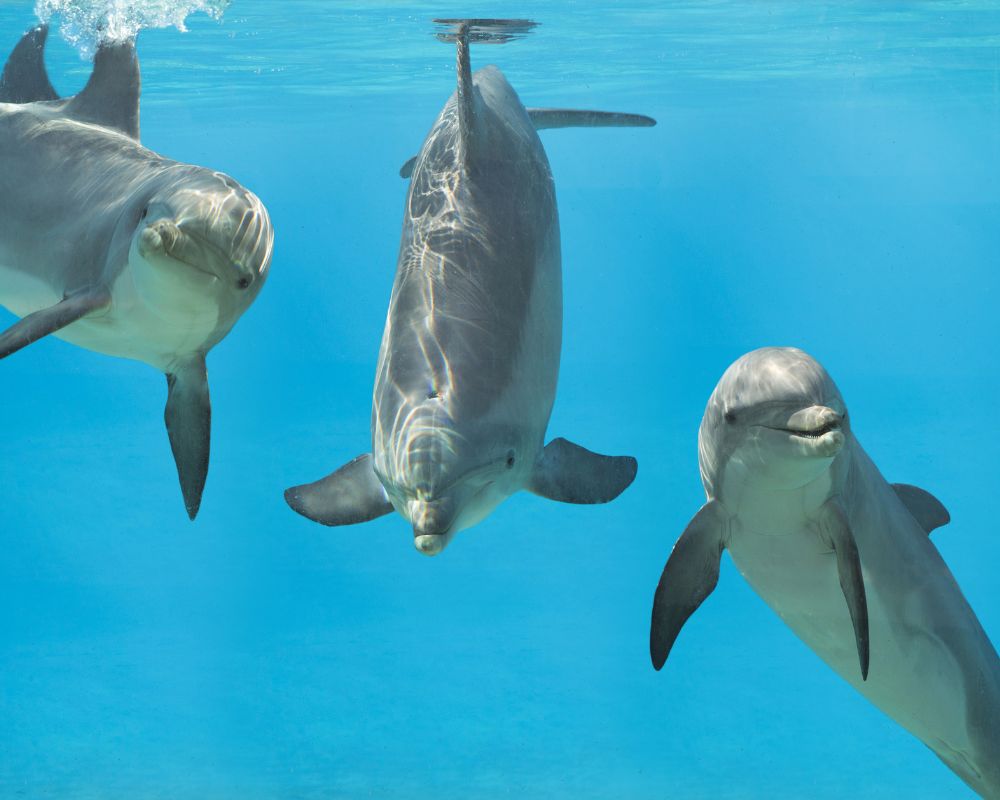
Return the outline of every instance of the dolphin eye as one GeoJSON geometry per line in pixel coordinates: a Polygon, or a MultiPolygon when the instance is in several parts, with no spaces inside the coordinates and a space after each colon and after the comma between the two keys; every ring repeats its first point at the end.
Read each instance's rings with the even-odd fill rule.
{"type": "Polygon", "coordinates": [[[515,455],[513,451],[509,451],[507,455],[506,461],[506,465],[507,469],[512,469],[515,464],[515,455]]]}
{"type": "Polygon", "coordinates": [[[237,283],[237,287],[242,290],[244,290],[248,288],[250,284],[250,278],[244,277],[239,279],[237,283]]]}
{"type": "Polygon", "coordinates": [[[142,220],[146,218],[148,214],[148,207],[144,207],[140,215],[140,220],[142,220]]]}
{"type": "Polygon", "coordinates": [[[736,416],[734,412],[727,410],[724,414],[724,419],[727,424],[734,424],[736,420],[736,416]]]}

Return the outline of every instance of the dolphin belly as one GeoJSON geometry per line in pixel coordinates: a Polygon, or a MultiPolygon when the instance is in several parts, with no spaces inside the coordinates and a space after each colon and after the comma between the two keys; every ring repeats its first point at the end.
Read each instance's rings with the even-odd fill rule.
{"type": "MultiPolygon", "coordinates": [[[[805,526],[796,532],[778,537],[736,528],[727,547],[734,562],[748,583],[804,643],[873,704],[922,741],[978,792],[991,768],[988,760],[998,752],[1000,741],[983,741],[982,725],[970,717],[977,704],[996,703],[996,696],[981,696],[982,683],[972,676],[979,671],[962,648],[957,648],[938,630],[941,608],[956,605],[932,582],[901,584],[898,575],[886,574],[878,558],[864,558],[872,552],[860,542],[869,618],[871,663],[867,680],[862,680],[857,663],[854,632],[839,582],[835,556],[825,548],[813,529],[805,526]]],[[[962,608],[952,608],[952,629],[963,624],[962,608]]]]}

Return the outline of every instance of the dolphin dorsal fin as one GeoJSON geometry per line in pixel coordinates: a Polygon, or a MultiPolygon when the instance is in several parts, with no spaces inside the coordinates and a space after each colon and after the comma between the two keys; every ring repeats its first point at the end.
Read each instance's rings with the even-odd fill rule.
{"type": "Polygon", "coordinates": [[[896,483],[891,486],[903,504],[925,531],[929,534],[937,528],[947,525],[950,521],[950,515],[945,506],[935,497],[930,493],[918,487],[907,484],[896,483]]]}
{"type": "Polygon", "coordinates": [[[139,100],[141,88],[140,70],[134,43],[130,41],[102,43],[95,56],[93,72],[87,84],[82,91],[67,102],[65,113],[72,118],[114,129],[138,141],[139,137],[139,100]]]}
{"type": "Polygon", "coordinates": [[[21,104],[39,101],[57,100],[58,96],[49,79],[44,64],[44,49],[48,31],[48,25],[39,25],[25,33],[10,55],[0,77],[0,102],[21,104]]]}

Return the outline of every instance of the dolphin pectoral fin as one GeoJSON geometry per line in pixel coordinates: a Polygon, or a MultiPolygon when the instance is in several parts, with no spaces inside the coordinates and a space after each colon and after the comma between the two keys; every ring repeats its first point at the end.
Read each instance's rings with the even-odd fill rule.
{"type": "Polygon", "coordinates": [[[289,488],[285,493],[286,502],[296,512],[316,522],[330,526],[348,525],[368,521],[389,513],[394,510],[382,485],[374,471],[371,454],[366,453],[357,457],[328,476],[313,483],[289,488]]]}
{"type": "Polygon", "coordinates": [[[587,110],[544,108],[527,108],[526,110],[536,130],[576,127],[651,127],[656,125],[656,120],[645,115],[587,110]]]}
{"type": "Polygon", "coordinates": [[[654,597],[650,634],[650,653],[654,669],[661,670],[683,625],[714,589],[718,583],[726,526],[725,515],[720,505],[714,500],[705,504],[692,519],[674,546],[662,573],[654,597]]]}
{"type": "Polygon", "coordinates": [[[44,63],[44,48],[49,27],[43,23],[27,31],[15,47],[7,61],[0,78],[0,102],[20,104],[41,101],[57,100],[58,96],[48,77],[44,63]]]}
{"type": "Polygon", "coordinates": [[[400,176],[405,179],[409,179],[412,175],[418,156],[413,156],[404,163],[399,172],[400,176]]]}
{"type": "Polygon", "coordinates": [[[930,493],[918,487],[906,484],[897,483],[891,485],[899,498],[907,509],[925,531],[929,534],[938,527],[942,527],[950,522],[950,514],[942,503],[930,493]]]}
{"type": "Polygon", "coordinates": [[[194,520],[199,510],[209,464],[211,417],[211,408],[205,358],[204,354],[198,354],[167,374],[168,396],[165,412],[165,422],[189,519],[194,520]]]}
{"type": "Polygon", "coordinates": [[[537,495],[556,501],[577,504],[593,504],[610,502],[625,490],[634,480],[637,470],[637,460],[629,456],[606,456],[594,453],[562,438],[557,438],[545,446],[531,476],[527,489],[537,495]]]}
{"type": "Polygon", "coordinates": [[[107,307],[111,301],[110,294],[103,286],[74,293],[55,305],[28,315],[0,335],[0,359],[5,357],[40,339],[73,323],[90,313],[107,307]]]}
{"type": "Polygon", "coordinates": [[[821,506],[819,522],[821,535],[833,550],[836,557],[839,581],[848,607],[854,630],[862,678],[867,681],[870,657],[868,608],[861,564],[856,541],[845,512],[834,497],[821,506]]]}
{"type": "Polygon", "coordinates": [[[134,43],[129,41],[103,43],[99,47],[94,59],[94,66],[90,79],[82,91],[66,102],[65,114],[78,120],[114,129],[138,141],[139,137],[139,102],[141,87],[140,71],[134,43]]]}

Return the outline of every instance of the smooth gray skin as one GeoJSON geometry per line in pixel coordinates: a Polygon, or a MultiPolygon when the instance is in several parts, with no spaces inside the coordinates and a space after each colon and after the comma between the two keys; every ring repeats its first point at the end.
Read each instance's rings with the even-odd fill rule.
{"type": "Polygon", "coordinates": [[[255,196],[222,173],[165,159],[139,144],[139,67],[132,42],[104,45],[98,50],[91,79],[80,94],[65,100],[57,99],[44,70],[45,26],[29,31],[14,50],[0,80],[0,304],[24,319],[0,336],[0,359],[49,333],[94,351],[145,362],[167,374],[168,396],[165,418],[189,517],[193,520],[199,508],[208,465],[211,414],[205,360],[207,351],[223,338],[260,290],[270,265],[273,233],[266,210],[255,196]]]}
{"type": "Polygon", "coordinates": [[[717,584],[722,549],[727,549],[745,579],[805,643],[865,697],[931,748],[958,776],[983,797],[1000,799],[1000,659],[928,534],[950,520],[946,510],[932,495],[913,486],[887,483],[852,434],[841,395],[824,369],[808,355],[793,348],[767,348],[746,354],[727,370],[708,403],[699,434],[699,462],[708,500],[674,547],[656,592],[650,637],[654,667],[662,666],[682,625],[717,584]],[[840,550],[855,542],[865,585],[861,593],[867,615],[866,641],[870,644],[870,670],[865,681],[859,668],[859,639],[852,621],[840,550]]]}
{"type": "MultiPolygon", "coordinates": [[[[459,87],[439,116],[414,163],[406,202],[400,253],[377,367],[372,416],[373,456],[363,456],[316,483],[291,489],[285,495],[292,508],[313,520],[332,525],[355,523],[396,510],[412,524],[417,550],[431,556],[441,551],[456,532],[475,524],[520,488],[567,503],[609,502],[629,485],[637,472],[634,458],[599,456],[560,438],[542,448],[556,389],[561,343],[562,296],[558,215],[551,171],[531,117],[500,71],[491,65],[470,74],[467,25],[458,32],[446,40],[458,42],[459,87]]],[[[580,124],[621,124],[619,115],[578,112],[563,112],[553,123],[567,124],[565,114],[590,114],[580,124]]],[[[654,122],[648,118],[633,117],[646,127],[654,122]]]]}

